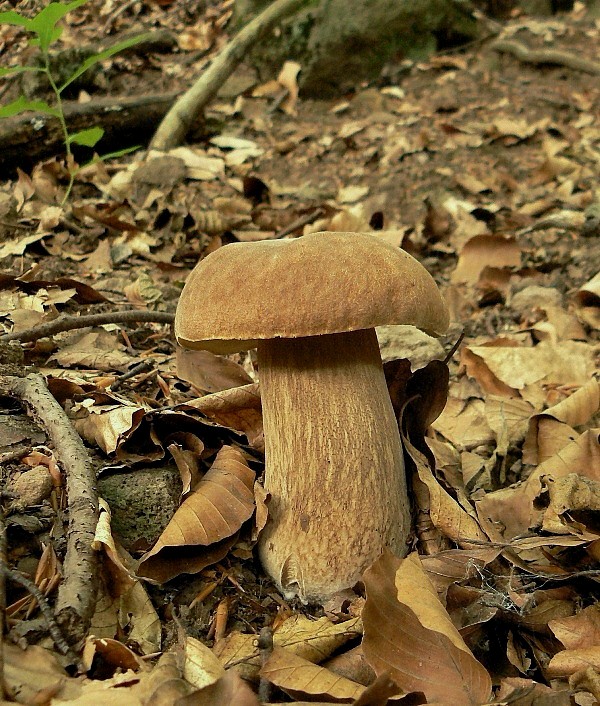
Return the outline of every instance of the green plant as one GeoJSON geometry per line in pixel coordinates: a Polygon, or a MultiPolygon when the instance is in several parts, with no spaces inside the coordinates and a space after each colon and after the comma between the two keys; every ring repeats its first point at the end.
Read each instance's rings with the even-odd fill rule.
{"type": "MultiPolygon", "coordinates": [[[[73,157],[72,145],[94,148],[105,132],[99,126],[71,133],[66,122],[63,106],[62,95],[66,88],[70,85],[92,66],[144,40],[148,35],[139,35],[117,43],[102,51],[88,57],[65,79],[58,83],[52,70],[50,48],[62,35],[62,27],[58,24],[68,13],[84,4],[88,0],[74,0],[68,3],[51,2],[31,19],[23,16],[15,11],[0,12],[0,23],[19,26],[34,36],[30,41],[31,45],[39,48],[41,59],[40,66],[16,66],[8,68],[0,68],[0,78],[25,72],[40,72],[46,75],[48,83],[54,94],[53,104],[40,100],[31,100],[22,95],[13,102],[0,107],[0,118],[5,118],[29,111],[33,111],[55,117],[59,120],[63,134],[66,156],[66,165],[69,176],[69,182],[62,203],[67,201],[78,173],[84,165],[79,166],[73,157]]],[[[94,157],[103,160],[123,155],[139,148],[137,146],[94,157]]]]}

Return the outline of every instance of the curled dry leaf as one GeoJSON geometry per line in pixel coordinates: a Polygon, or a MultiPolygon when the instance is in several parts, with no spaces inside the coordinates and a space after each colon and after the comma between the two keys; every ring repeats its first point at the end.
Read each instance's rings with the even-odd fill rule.
{"type": "Polygon", "coordinates": [[[185,644],[185,658],[184,662],[183,675],[187,682],[200,689],[215,683],[226,673],[221,663],[210,649],[197,639],[187,636],[185,644]]]}
{"type": "MultiPolygon", "coordinates": [[[[578,527],[587,525],[586,518],[600,511],[600,481],[596,481],[583,477],[577,473],[571,473],[566,476],[555,480],[551,478],[545,479],[544,485],[549,494],[549,504],[544,513],[542,521],[542,529],[547,532],[561,534],[569,531],[569,527],[576,523],[578,527]]],[[[593,519],[589,530],[594,531],[593,519]]]]}
{"type": "Polygon", "coordinates": [[[271,655],[260,670],[260,675],[292,697],[307,697],[312,699],[322,697],[329,701],[337,703],[351,703],[364,692],[365,687],[333,673],[304,659],[281,647],[276,646],[271,655]]]}
{"type": "Polygon", "coordinates": [[[178,699],[187,695],[192,691],[192,686],[182,678],[181,671],[178,664],[180,656],[174,652],[167,652],[162,654],[158,662],[151,672],[140,679],[139,692],[142,703],[161,705],[176,703],[178,699]]]}
{"type": "Polygon", "coordinates": [[[416,554],[401,560],[388,552],[370,567],[364,574],[367,598],[363,614],[365,633],[363,648],[367,659],[378,675],[388,672],[390,676],[404,692],[423,692],[429,702],[478,706],[489,701],[491,690],[491,679],[484,667],[475,659],[451,621],[434,588],[425,573],[416,554]]]}
{"type": "Polygon", "coordinates": [[[222,447],[211,468],[186,499],[177,511],[152,550],[143,557],[138,570],[140,576],[161,583],[169,580],[183,573],[196,573],[206,566],[222,559],[233,545],[242,524],[250,518],[254,510],[254,495],[253,488],[255,475],[245,462],[240,451],[232,447],[222,447]]]}
{"type": "Polygon", "coordinates": [[[419,480],[426,485],[429,496],[429,511],[432,523],[445,535],[460,545],[471,546],[473,541],[478,543],[487,542],[487,538],[479,526],[478,521],[459,505],[440,484],[434,476],[427,460],[424,455],[411,444],[404,436],[403,441],[406,450],[415,463],[419,480]]]}
{"type": "Polygon", "coordinates": [[[476,502],[476,508],[482,524],[493,541],[508,541],[529,531],[529,528],[539,523],[543,510],[534,508],[534,502],[542,490],[542,478],[547,475],[555,480],[566,476],[571,473],[577,473],[596,481],[600,481],[600,445],[599,430],[586,430],[586,431],[536,468],[524,484],[514,487],[505,488],[488,494],[476,502]]]}
{"type": "Polygon", "coordinates": [[[246,435],[251,446],[264,453],[264,435],[262,421],[262,410],[258,383],[256,383],[215,393],[195,400],[187,404],[199,410],[214,422],[239,431],[246,435]]]}
{"type": "Polygon", "coordinates": [[[600,381],[593,378],[568,397],[542,413],[531,417],[524,447],[524,459],[527,463],[536,464],[542,462],[558,451],[571,439],[575,438],[572,428],[587,423],[600,409],[600,381]]]}
{"type": "Polygon", "coordinates": [[[112,535],[110,523],[110,510],[106,502],[99,498],[100,512],[93,545],[96,551],[105,550],[105,566],[110,577],[110,590],[102,585],[92,621],[92,632],[97,637],[116,637],[120,629],[126,629],[129,640],[136,643],[143,654],[151,654],[161,649],[161,625],[159,617],[142,583],[134,577],[134,561],[123,548],[117,545],[112,535]]]}
{"type": "Polygon", "coordinates": [[[600,271],[590,281],[581,287],[576,296],[576,302],[578,306],[578,314],[581,319],[596,329],[600,329],[600,271]]]}

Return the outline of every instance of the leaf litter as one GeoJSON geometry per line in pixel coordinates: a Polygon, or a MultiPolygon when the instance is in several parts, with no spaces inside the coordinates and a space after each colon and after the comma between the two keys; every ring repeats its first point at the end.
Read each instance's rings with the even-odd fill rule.
{"type": "MultiPolygon", "coordinates": [[[[59,312],[82,314],[126,306],[173,313],[185,277],[198,258],[229,242],[298,235],[321,230],[370,230],[417,256],[437,278],[456,322],[443,342],[447,352],[465,334],[449,365],[387,361],[387,381],[403,431],[414,506],[415,550],[404,560],[385,555],[364,574],[364,587],[322,606],[301,606],[278,595],[253,558],[252,549],[269,508],[259,482],[264,446],[259,392],[252,355],[227,357],[177,350],[168,330],[156,324],[106,325],[44,337],[24,346],[25,361],[46,373],[51,390],[86,441],[101,476],[174,466],[182,477],[182,503],[166,527],[154,526],[154,544],[123,547],[104,503],[95,537],[102,579],[95,613],[83,653],[84,676],[69,678],[56,653],[32,644],[25,651],[5,643],[5,678],[21,703],[187,703],[258,703],[257,698],[383,704],[396,692],[408,703],[469,704],[593,703],[600,698],[597,601],[600,473],[598,354],[600,254],[597,235],[597,94],[585,76],[558,68],[532,67],[482,49],[414,64],[400,86],[370,86],[341,101],[304,101],[297,91],[298,64],[288,62],[272,85],[259,85],[250,68],[240,68],[241,93],[223,91],[208,115],[225,121],[218,133],[196,145],[124,160],[109,172],[103,163],[82,170],[69,211],[52,205],[61,188],[61,166],[52,160],[1,185],[0,308],[4,331],[18,331],[53,320],[59,312]],[[270,625],[274,645],[260,649],[257,636],[270,625]]],[[[3,475],[13,495],[7,510],[8,564],[32,579],[50,602],[62,577],[64,492],[60,462],[36,435],[3,439],[3,475]]],[[[579,5],[556,21],[512,20],[506,32],[542,38],[578,52],[599,30],[579,5]]],[[[229,3],[217,3],[193,30],[176,10],[169,19],[184,53],[222,46],[229,3]]],[[[9,627],[15,640],[34,642],[36,599],[9,581],[9,627]]],[[[130,63],[159,87],[175,80],[185,87],[186,70],[177,54],[169,56],[162,73],[130,63]]],[[[134,18],[124,13],[110,21],[126,27],[134,18]]],[[[93,26],[90,17],[65,37],[93,26]]],[[[162,16],[158,5],[148,7],[149,17],[162,16]]],[[[135,87],[140,74],[126,78],[135,87]]]]}

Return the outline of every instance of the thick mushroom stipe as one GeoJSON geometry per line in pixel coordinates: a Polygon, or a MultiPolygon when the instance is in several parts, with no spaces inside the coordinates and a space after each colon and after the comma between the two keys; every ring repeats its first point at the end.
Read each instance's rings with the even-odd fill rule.
{"type": "Polygon", "coordinates": [[[410,522],[401,441],[384,377],[374,326],[406,323],[435,334],[447,330],[448,313],[433,278],[414,258],[374,234],[329,232],[307,235],[296,239],[233,244],[220,248],[203,259],[188,277],[177,308],[174,331],[180,346],[225,354],[257,347],[266,445],[266,487],[270,494],[269,519],[259,538],[259,551],[265,569],[284,593],[308,600],[321,600],[359,580],[362,572],[387,546],[398,555],[405,555],[410,522]]]}
{"type": "Polygon", "coordinates": [[[259,371],[265,430],[266,458],[265,486],[271,495],[269,503],[269,522],[259,538],[260,559],[285,595],[297,595],[304,600],[320,600],[357,582],[363,570],[379,557],[386,546],[400,556],[405,554],[410,522],[402,449],[396,421],[385,381],[375,329],[293,339],[274,339],[259,343],[259,371]]]}

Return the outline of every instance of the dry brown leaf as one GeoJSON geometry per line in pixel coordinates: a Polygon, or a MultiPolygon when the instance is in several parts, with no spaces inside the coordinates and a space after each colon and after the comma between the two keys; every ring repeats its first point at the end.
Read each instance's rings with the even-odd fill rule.
{"type": "Polygon", "coordinates": [[[576,296],[576,301],[578,309],[577,313],[580,318],[594,328],[600,329],[600,271],[590,281],[581,287],[576,296]]]}
{"type": "Polygon", "coordinates": [[[505,488],[488,494],[476,502],[476,508],[481,524],[492,541],[508,541],[526,532],[540,520],[544,510],[534,509],[534,502],[542,490],[542,477],[547,476],[557,479],[572,473],[578,473],[600,482],[600,453],[599,430],[588,430],[537,467],[526,482],[516,487],[505,488]]]}
{"type": "Polygon", "coordinates": [[[466,550],[456,549],[442,551],[435,555],[421,557],[421,564],[431,582],[434,586],[440,599],[444,602],[449,585],[470,579],[477,574],[488,563],[496,558],[501,553],[501,548],[485,547],[480,549],[470,549],[466,550]]]}
{"type": "Polygon", "coordinates": [[[416,553],[401,561],[388,552],[364,573],[367,599],[363,614],[365,633],[363,648],[367,659],[378,675],[387,672],[404,692],[422,691],[429,702],[478,706],[488,701],[491,693],[491,679],[482,665],[474,658],[454,626],[425,573],[416,553]]]}
{"type": "Polygon", "coordinates": [[[233,671],[229,671],[219,678],[216,682],[177,700],[176,706],[212,706],[224,704],[239,706],[260,706],[260,702],[249,686],[233,671]]]}
{"type": "Polygon", "coordinates": [[[532,464],[536,464],[546,460],[576,436],[572,428],[587,423],[600,408],[600,381],[592,378],[575,392],[559,403],[545,410],[542,414],[534,415],[529,422],[529,427],[524,446],[524,462],[532,464]]]}
{"type": "Polygon", "coordinates": [[[99,331],[92,331],[74,337],[76,341],[60,348],[50,359],[58,362],[60,366],[71,367],[83,367],[106,371],[126,369],[133,362],[140,360],[130,355],[118,341],[116,335],[103,330],[99,331]]]}
{"type": "Polygon", "coordinates": [[[495,396],[499,396],[509,398],[514,397],[518,397],[518,390],[502,381],[492,371],[481,356],[477,355],[470,348],[466,347],[461,350],[460,362],[465,368],[468,376],[475,379],[479,384],[484,392],[495,396]]]}
{"type": "Polygon", "coordinates": [[[545,672],[549,678],[563,677],[567,677],[590,667],[600,670],[600,646],[595,646],[561,651],[554,655],[547,666],[545,672]]]}
{"type": "Polygon", "coordinates": [[[329,701],[336,703],[350,703],[360,696],[364,691],[365,687],[333,673],[304,659],[281,647],[276,646],[268,659],[260,671],[260,675],[292,697],[308,697],[313,698],[324,697],[329,701]]]}
{"type": "Polygon", "coordinates": [[[548,686],[533,681],[529,679],[514,677],[502,679],[496,697],[496,702],[510,704],[510,706],[560,706],[571,706],[572,702],[569,690],[558,691],[548,686]]]}
{"type": "Polygon", "coordinates": [[[446,406],[440,417],[432,423],[432,428],[441,434],[452,443],[454,447],[460,450],[464,449],[468,450],[480,446],[494,443],[494,434],[488,423],[483,401],[475,399],[465,401],[450,397],[446,406]]]}
{"type": "Polygon", "coordinates": [[[596,646],[600,644],[600,605],[596,603],[585,608],[575,615],[549,621],[549,627],[557,639],[568,649],[576,649],[596,646]]]}
{"type": "Polygon", "coordinates": [[[96,529],[93,547],[96,551],[105,550],[105,565],[110,583],[110,590],[102,585],[92,621],[92,633],[97,637],[116,637],[119,629],[126,629],[129,640],[137,643],[143,654],[155,653],[161,649],[161,625],[159,617],[142,583],[134,577],[134,561],[124,549],[117,545],[112,535],[110,524],[110,510],[107,503],[100,497],[100,515],[96,529]]]}
{"type": "Polygon", "coordinates": [[[200,391],[212,393],[249,384],[253,382],[251,378],[239,364],[224,357],[216,355],[208,351],[187,349],[177,346],[176,353],[177,374],[179,378],[190,383],[200,391]]]}
{"type": "MultiPolygon", "coordinates": [[[[287,651],[314,663],[319,663],[325,660],[343,645],[362,635],[362,623],[358,617],[342,623],[333,623],[327,616],[314,620],[300,614],[294,614],[286,620],[275,630],[273,638],[275,645],[285,647],[287,651]]],[[[213,651],[226,668],[236,662],[236,669],[244,679],[253,681],[257,679],[260,665],[256,647],[256,635],[244,634],[234,631],[214,646],[213,651]]]]}
{"type": "Polygon", "coordinates": [[[232,447],[222,447],[211,468],[179,508],[160,537],[153,549],[143,556],[138,572],[139,576],[159,582],[164,582],[184,573],[196,573],[206,566],[223,558],[236,539],[236,535],[243,523],[250,518],[254,510],[254,497],[253,488],[255,474],[247,465],[240,451],[232,447]]]}
{"type": "MultiPolygon", "coordinates": [[[[569,532],[569,527],[572,523],[576,523],[578,527],[585,526],[588,513],[598,513],[600,509],[600,482],[585,478],[576,473],[572,473],[558,479],[548,478],[544,479],[546,488],[549,494],[549,504],[543,515],[542,530],[557,534],[569,532]]],[[[594,522],[592,518],[590,531],[593,531],[594,522]]]]}
{"type": "Polygon", "coordinates": [[[215,683],[225,674],[224,668],[211,649],[195,638],[188,636],[185,641],[183,675],[186,681],[198,689],[200,689],[215,683]]]}
{"type": "Polygon", "coordinates": [[[130,670],[135,672],[146,669],[145,664],[140,657],[120,641],[110,638],[99,638],[89,635],[83,648],[82,659],[83,664],[89,672],[95,659],[99,660],[107,669],[111,671],[111,675],[116,674],[118,670],[130,670]]]}
{"type": "Polygon", "coordinates": [[[299,89],[297,79],[299,73],[302,67],[299,63],[292,61],[286,61],[283,66],[277,78],[278,83],[285,88],[288,92],[287,96],[281,104],[281,109],[288,115],[296,115],[296,106],[298,98],[299,89]]]}
{"type": "Polygon", "coordinates": [[[200,411],[213,421],[233,429],[238,430],[246,435],[251,446],[264,453],[264,435],[262,423],[262,409],[258,383],[240,387],[212,394],[187,403],[200,411]]]}
{"type": "Polygon", "coordinates": [[[517,398],[510,398],[488,395],[485,401],[485,411],[487,420],[496,437],[497,452],[504,456],[507,452],[509,447],[517,444],[524,439],[527,429],[527,425],[534,408],[527,401],[517,398]]]}
{"type": "Polygon", "coordinates": [[[511,345],[498,345],[504,343],[500,339],[487,345],[469,346],[470,352],[483,360],[491,372],[504,384],[519,390],[534,384],[586,384],[596,369],[593,346],[577,341],[561,341],[557,342],[543,341],[534,347],[526,347],[511,345]]]}
{"type": "Polygon", "coordinates": [[[420,481],[426,485],[429,495],[429,511],[432,522],[444,535],[461,545],[469,546],[472,541],[481,542],[486,542],[487,538],[475,519],[464,510],[441,486],[433,474],[425,456],[418,451],[407,439],[403,438],[404,446],[415,463],[420,481]]]}
{"type": "Polygon", "coordinates": [[[477,235],[468,241],[461,250],[457,266],[452,275],[451,279],[453,283],[462,282],[473,285],[477,283],[485,267],[503,268],[508,267],[519,267],[521,263],[521,249],[514,238],[496,235],[477,235]]]}

